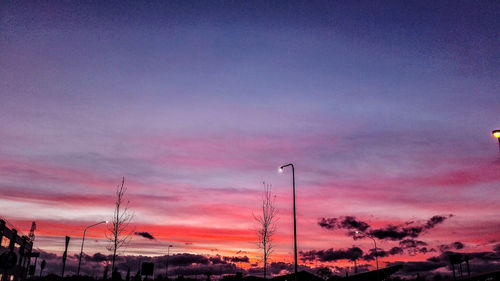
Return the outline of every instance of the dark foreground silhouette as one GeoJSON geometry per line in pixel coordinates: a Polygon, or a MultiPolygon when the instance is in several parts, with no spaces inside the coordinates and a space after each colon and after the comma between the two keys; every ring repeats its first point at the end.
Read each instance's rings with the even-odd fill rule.
{"type": "MultiPolygon", "coordinates": [[[[469,277],[457,277],[436,275],[432,278],[425,278],[417,274],[414,278],[410,278],[392,277],[393,274],[400,270],[402,266],[395,266],[348,276],[339,276],[335,275],[325,279],[306,271],[300,271],[297,276],[297,280],[302,281],[376,281],[377,279],[383,281],[402,281],[406,280],[423,281],[445,281],[449,280],[466,281],[500,281],[500,271],[493,272],[469,277]]],[[[143,276],[138,273],[134,276],[127,276],[123,279],[121,274],[115,272],[112,278],[101,279],[97,279],[87,276],[71,276],[63,278],[55,274],[51,274],[41,277],[28,278],[25,280],[48,281],[210,281],[214,280],[227,281],[263,281],[267,280],[274,281],[291,281],[295,280],[293,273],[274,277],[269,279],[265,279],[261,277],[253,276],[243,276],[241,273],[224,275],[214,279],[208,272],[205,276],[198,278],[189,278],[181,275],[175,278],[164,278],[161,274],[153,278],[143,276]]]]}

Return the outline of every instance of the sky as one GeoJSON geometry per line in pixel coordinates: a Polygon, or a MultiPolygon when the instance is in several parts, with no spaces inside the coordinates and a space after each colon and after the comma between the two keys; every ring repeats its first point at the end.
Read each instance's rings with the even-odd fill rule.
{"type": "MultiPolygon", "coordinates": [[[[1,2],[0,9],[0,215],[26,235],[33,220],[37,223],[35,247],[49,258],[64,252],[64,235],[72,236],[68,252],[78,254],[84,227],[112,217],[116,188],[124,176],[134,232],[151,234],[152,240],[136,234],[121,255],[163,257],[171,243],[171,254],[181,257],[228,257],[227,262],[246,270],[261,266],[254,215],[258,215],[265,183],[271,184],[279,213],[272,257],[278,275],[293,261],[292,170],[277,173],[278,166],[292,162],[295,166],[298,251],[301,265],[310,268],[327,265],[335,270],[353,266],[349,256],[361,249],[360,263],[368,269],[375,269],[372,240],[353,236],[355,229],[375,235],[383,267],[401,262],[417,267],[433,261],[436,271],[446,271],[442,256],[451,251],[474,255],[476,267],[499,264],[500,160],[498,141],[491,136],[491,131],[500,128],[500,66],[500,9],[498,1],[173,1],[159,2],[97,1],[1,2]],[[232,262],[231,257],[249,258],[247,262],[232,262]],[[495,257],[481,260],[480,252],[495,257]]],[[[84,252],[90,256],[108,255],[104,224],[88,230],[84,252]]],[[[223,264],[205,259],[202,265],[223,264]]]]}

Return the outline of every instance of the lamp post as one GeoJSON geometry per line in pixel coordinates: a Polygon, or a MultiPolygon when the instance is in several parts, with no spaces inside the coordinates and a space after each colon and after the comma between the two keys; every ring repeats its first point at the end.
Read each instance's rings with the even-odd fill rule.
{"type": "Polygon", "coordinates": [[[107,225],[108,221],[102,221],[97,223],[96,223],[92,225],[86,227],[83,233],[82,243],[81,248],[81,250],[79,258],[79,262],[77,272],[77,276],[79,276],[81,264],[81,260],[82,256],[84,243],[85,237],[86,232],[88,228],[101,224],[106,223],[107,225]]]}
{"type": "Polygon", "coordinates": [[[294,169],[294,165],[291,163],[284,165],[279,168],[279,172],[283,172],[283,169],[288,166],[291,166],[292,170],[293,193],[293,211],[294,231],[294,271],[295,281],[299,280],[298,279],[297,274],[298,263],[297,262],[297,247],[296,226],[296,218],[295,197],[295,182],[294,169]]]}
{"type": "Polygon", "coordinates": [[[373,240],[375,249],[376,266],[377,272],[377,280],[381,280],[379,278],[379,272],[378,257],[377,250],[376,241],[373,236],[370,235],[363,232],[357,231],[354,233],[358,234],[362,234],[364,236],[369,238],[373,240]]]}
{"type": "Polygon", "coordinates": [[[167,257],[166,262],[166,274],[165,276],[168,281],[168,272],[169,260],[169,256],[170,248],[174,246],[172,245],[168,245],[167,257]]]}
{"type": "Polygon", "coordinates": [[[499,150],[500,148],[500,130],[493,130],[492,133],[493,137],[495,137],[499,142],[499,150]]]}

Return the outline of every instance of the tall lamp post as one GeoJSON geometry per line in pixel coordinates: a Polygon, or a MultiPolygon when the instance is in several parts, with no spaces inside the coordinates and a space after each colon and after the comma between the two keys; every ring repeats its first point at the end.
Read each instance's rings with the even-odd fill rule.
{"type": "Polygon", "coordinates": [[[77,275],[78,277],[80,273],[81,261],[82,257],[83,249],[84,244],[85,236],[87,229],[97,225],[105,223],[106,223],[107,225],[108,221],[102,221],[97,223],[96,223],[92,225],[86,227],[83,233],[82,243],[81,248],[81,250],[79,258],[79,262],[77,271],[77,275]]]}
{"type": "Polygon", "coordinates": [[[298,279],[297,274],[298,263],[297,262],[297,246],[296,225],[296,218],[295,197],[295,182],[294,169],[294,165],[291,163],[284,165],[279,168],[279,172],[281,173],[285,167],[290,166],[291,166],[292,170],[293,193],[293,211],[294,231],[294,271],[295,281],[299,280],[298,279]]]}
{"type": "Polygon", "coordinates": [[[499,142],[499,150],[500,148],[500,130],[493,130],[492,133],[493,137],[497,138],[499,142]]]}
{"type": "Polygon", "coordinates": [[[174,246],[172,245],[168,245],[167,257],[166,262],[166,274],[165,276],[168,281],[168,272],[169,260],[169,256],[170,248],[174,246]]]}
{"type": "Polygon", "coordinates": [[[366,233],[358,231],[354,232],[357,234],[362,234],[364,236],[369,238],[373,240],[374,244],[375,256],[376,260],[377,278],[377,280],[381,280],[379,278],[379,272],[378,257],[377,250],[376,241],[373,236],[370,235],[366,233]]]}

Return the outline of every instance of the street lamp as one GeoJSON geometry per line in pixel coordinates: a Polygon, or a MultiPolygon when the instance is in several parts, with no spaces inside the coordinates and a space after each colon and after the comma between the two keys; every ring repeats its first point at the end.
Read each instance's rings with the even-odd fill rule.
{"type": "Polygon", "coordinates": [[[493,137],[497,138],[499,142],[499,150],[500,148],[500,130],[493,130],[492,133],[493,137]]]}
{"type": "Polygon", "coordinates": [[[79,276],[80,271],[81,261],[83,250],[84,243],[85,237],[86,232],[88,228],[101,224],[106,223],[107,225],[108,221],[102,221],[97,223],[86,227],[83,233],[82,243],[81,248],[81,250],[79,258],[79,262],[77,272],[77,276],[79,276]]]}
{"type": "Polygon", "coordinates": [[[170,248],[174,246],[172,245],[168,245],[167,259],[166,262],[166,276],[165,274],[167,281],[168,279],[168,272],[169,260],[169,256],[170,248]]]}
{"type": "Polygon", "coordinates": [[[370,235],[366,233],[358,231],[355,231],[356,234],[362,234],[364,236],[369,238],[373,240],[375,249],[376,264],[377,272],[377,280],[379,280],[379,272],[378,257],[377,250],[376,241],[373,236],[370,235]]]}
{"type": "Polygon", "coordinates": [[[284,168],[288,166],[291,166],[292,170],[293,190],[293,210],[294,230],[294,269],[295,281],[297,281],[298,277],[297,276],[297,269],[298,265],[297,260],[297,246],[296,227],[296,217],[295,198],[295,182],[294,169],[294,165],[291,163],[284,165],[279,168],[279,172],[282,173],[284,168]]]}

